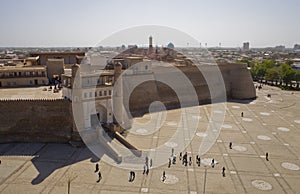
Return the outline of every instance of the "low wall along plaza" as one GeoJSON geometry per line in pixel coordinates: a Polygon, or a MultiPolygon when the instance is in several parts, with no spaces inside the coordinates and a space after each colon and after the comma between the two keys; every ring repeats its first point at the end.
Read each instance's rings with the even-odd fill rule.
{"type": "Polygon", "coordinates": [[[71,139],[73,126],[71,105],[70,101],[66,100],[58,99],[53,100],[0,100],[0,143],[9,142],[67,142],[71,139]]]}

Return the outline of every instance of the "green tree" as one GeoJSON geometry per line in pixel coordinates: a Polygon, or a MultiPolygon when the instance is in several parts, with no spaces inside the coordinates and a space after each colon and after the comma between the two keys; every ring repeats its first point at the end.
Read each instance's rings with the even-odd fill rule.
{"type": "Polygon", "coordinates": [[[287,59],[286,64],[291,65],[293,64],[293,61],[292,60],[288,60],[287,59]]]}
{"type": "Polygon", "coordinates": [[[278,80],[280,75],[278,69],[274,68],[271,68],[266,70],[265,78],[267,81],[271,81],[273,82],[274,80],[278,80]]]}
{"type": "Polygon", "coordinates": [[[261,79],[265,76],[266,72],[266,68],[264,64],[260,63],[259,63],[255,65],[255,70],[256,76],[260,79],[261,79]]]}
{"type": "Polygon", "coordinates": [[[285,81],[286,86],[291,83],[291,81],[295,80],[295,76],[296,74],[295,70],[293,70],[290,66],[286,64],[282,64],[280,67],[280,71],[281,77],[283,81],[284,83],[285,81]]]}
{"type": "Polygon", "coordinates": [[[276,64],[276,62],[272,60],[264,60],[264,61],[256,63],[257,64],[250,64],[251,69],[250,71],[252,75],[255,79],[263,79],[265,76],[268,68],[269,69],[274,68],[276,64]]]}
{"type": "Polygon", "coordinates": [[[263,67],[266,69],[272,68],[275,67],[276,63],[274,60],[264,60],[262,63],[263,67]]]}
{"type": "Polygon", "coordinates": [[[300,82],[300,72],[298,71],[296,71],[295,76],[295,80],[296,82],[300,82]]]}
{"type": "Polygon", "coordinates": [[[297,82],[297,86],[295,87],[299,88],[300,76],[300,72],[298,71],[296,71],[295,76],[295,81],[297,82]]]}

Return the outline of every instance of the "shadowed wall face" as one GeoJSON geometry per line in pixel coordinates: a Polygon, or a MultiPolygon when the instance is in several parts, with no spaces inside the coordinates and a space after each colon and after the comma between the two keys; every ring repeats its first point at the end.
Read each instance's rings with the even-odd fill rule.
{"type": "Polygon", "coordinates": [[[0,101],[0,142],[68,142],[71,138],[72,131],[73,125],[72,118],[71,105],[69,101],[65,100],[8,100],[6,101],[0,101]]]}
{"type": "MultiPolygon", "coordinates": [[[[181,106],[178,97],[173,89],[164,83],[157,81],[148,81],[140,84],[135,88],[130,95],[129,102],[130,111],[133,116],[140,116],[146,113],[148,113],[150,104],[155,101],[160,101],[165,105],[167,109],[180,108],[181,106]]],[[[251,75],[245,64],[223,64],[219,66],[222,77],[214,79],[219,80],[224,81],[225,91],[227,100],[236,99],[240,100],[253,99],[256,97],[256,93],[251,75]]],[[[193,86],[196,92],[198,98],[199,104],[211,103],[212,99],[210,91],[214,86],[216,89],[221,82],[217,81],[209,85],[205,79],[205,73],[214,75],[215,67],[207,66],[202,67],[201,71],[195,66],[178,67],[185,75],[193,86]]],[[[131,81],[133,83],[139,77],[135,76],[131,76],[131,78],[126,77],[127,81],[123,85],[126,90],[126,85],[130,85],[131,81]]],[[[162,69],[160,72],[165,76],[172,77],[172,72],[166,72],[162,69]]],[[[223,91],[218,91],[215,101],[216,101],[224,95],[223,91]]],[[[185,90],[185,84],[175,86],[180,90],[185,90]]],[[[124,98],[125,103],[128,99],[124,98]]]]}
{"type": "Polygon", "coordinates": [[[138,87],[134,89],[130,96],[129,103],[129,109],[131,113],[134,117],[136,116],[140,116],[144,114],[149,112],[149,107],[151,103],[155,101],[159,101],[163,103],[167,108],[167,109],[174,108],[179,108],[180,106],[179,100],[174,90],[165,84],[157,81],[149,81],[141,83],[138,87]]]}

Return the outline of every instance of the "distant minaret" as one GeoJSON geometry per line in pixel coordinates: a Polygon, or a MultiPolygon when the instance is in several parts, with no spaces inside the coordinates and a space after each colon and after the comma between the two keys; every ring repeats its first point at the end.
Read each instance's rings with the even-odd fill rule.
{"type": "Polygon", "coordinates": [[[153,39],[151,35],[150,34],[149,41],[149,49],[152,49],[153,47],[153,39]]]}
{"type": "Polygon", "coordinates": [[[151,35],[150,34],[149,41],[149,45],[148,52],[148,56],[150,56],[153,52],[153,39],[151,35]]]}

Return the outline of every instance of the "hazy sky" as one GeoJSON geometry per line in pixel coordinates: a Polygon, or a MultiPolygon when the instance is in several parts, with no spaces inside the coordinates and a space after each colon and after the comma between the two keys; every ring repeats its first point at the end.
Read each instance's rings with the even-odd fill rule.
{"type": "MultiPolygon", "coordinates": [[[[223,46],[241,46],[243,41],[249,41],[251,47],[260,47],[280,45],[291,47],[296,43],[300,44],[300,27],[299,22],[300,4],[300,0],[177,0],[89,0],[0,0],[0,47],[11,46],[93,46],[99,43],[100,41],[114,33],[127,28],[143,25],[158,25],[171,27],[187,33],[195,38],[203,44],[208,42],[208,46],[217,46],[220,41],[223,46]]],[[[144,37],[146,42],[148,37],[144,37]]],[[[173,40],[164,40],[167,42],[173,40]]]]}

